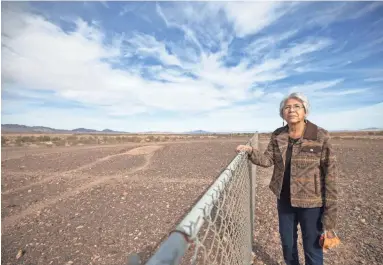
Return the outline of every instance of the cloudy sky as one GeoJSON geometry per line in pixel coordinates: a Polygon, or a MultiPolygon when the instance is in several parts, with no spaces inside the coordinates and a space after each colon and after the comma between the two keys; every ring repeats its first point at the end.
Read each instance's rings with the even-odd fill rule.
{"type": "Polygon", "coordinates": [[[309,119],[328,130],[349,129],[361,129],[369,127],[383,127],[383,3],[375,2],[247,2],[243,3],[229,2],[55,2],[6,3],[2,2],[2,74],[2,123],[48,126],[63,129],[83,127],[101,130],[105,128],[135,132],[148,131],[167,131],[180,132],[200,129],[212,131],[270,131],[282,125],[278,110],[280,100],[290,92],[303,92],[309,97],[312,107],[309,119]]]}

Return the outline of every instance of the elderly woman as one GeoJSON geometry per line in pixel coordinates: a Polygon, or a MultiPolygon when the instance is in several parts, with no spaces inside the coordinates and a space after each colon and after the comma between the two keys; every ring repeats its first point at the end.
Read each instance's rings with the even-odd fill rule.
{"type": "Polygon", "coordinates": [[[284,259],[287,265],[295,265],[299,263],[297,244],[297,226],[299,222],[301,228],[306,265],[323,265],[323,250],[319,243],[322,232],[326,232],[329,238],[334,237],[334,230],[336,226],[337,210],[337,190],[336,183],[337,173],[336,158],[330,142],[330,137],[327,131],[306,119],[309,112],[309,102],[303,94],[293,92],[280,102],[280,116],[287,122],[286,126],[277,129],[272,133],[270,141],[264,154],[250,146],[239,145],[236,152],[245,151],[249,154],[249,159],[256,165],[264,167],[274,166],[273,174],[269,187],[277,198],[277,206],[279,221],[279,229],[284,259]]]}

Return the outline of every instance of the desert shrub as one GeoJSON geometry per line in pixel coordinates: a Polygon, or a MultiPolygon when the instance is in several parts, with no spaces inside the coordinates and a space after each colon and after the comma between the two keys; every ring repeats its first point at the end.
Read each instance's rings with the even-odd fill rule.
{"type": "Polygon", "coordinates": [[[1,142],[2,146],[6,145],[9,140],[9,138],[8,140],[5,136],[1,136],[1,142]]]}
{"type": "Polygon", "coordinates": [[[37,139],[38,141],[43,142],[51,141],[51,137],[49,136],[43,135],[45,136],[39,136],[37,139]]]}
{"type": "Polygon", "coordinates": [[[66,144],[66,140],[58,138],[58,140],[52,142],[57,146],[64,146],[66,144]]]}
{"type": "Polygon", "coordinates": [[[19,142],[20,141],[23,143],[31,142],[35,142],[36,140],[36,138],[32,136],[22,136],[19,138],[19,142]]]}
{"type": "Polygon", "coordinates": [[[92,144],[97,143],[97,140],[95,138],[91,137],[81,137],[80,140],[81,143],[86,144],[92,144]]]}
{"type": "Polygon", "coordinates": [[[154,137],[156,136],[150,135],[146,137],[146,141],[150,142],[154,142],[156,138],[154,137]]]}
{"type": "Polygon", "coordinates": [[[78,139],[77,136],[73,135],[69,136],[67,138],[68,141],[76,141],[78,139]]]}
{"type": "Polygon", "coordinates": [[[18,146],[22,146],[24,142],[23,141],[22,137],[20,136],[18,136],[15,140],[15,144],[18,146]]]}
{"type": "Polygon", "coordinates": [[[129,137],[125,136],[121,136],[122,142],[126,143],[124,142],[130,142],[130,141],[129,137]]]}
{"type": "Polygon", "coordinates": [[[56,137],[51,138],[51,141],[56,142],[56,141],[60,141],[61,139],[61,138],[56,136],[56,137]]]}
{"type": "Polygon", "coordinates": [[[127,140],[130,142],[137,142],[135,143],[141,142],[142,138],[137,136],[130,136],[132,137],[127,137],[127,140]]]}

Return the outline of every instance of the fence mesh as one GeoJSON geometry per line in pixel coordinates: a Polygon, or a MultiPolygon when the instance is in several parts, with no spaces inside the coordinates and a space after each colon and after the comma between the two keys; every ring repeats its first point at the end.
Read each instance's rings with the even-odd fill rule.
{"type": "Polygon", "coordinates": [[[227,183],[216,189],[219,195],[218,200],[215,200],[212,205],[206,205],[204,212],[204,222],[194,241],[181,262],[182,265],[190,264],[219,265],[229,264],[232,265],[248,265],[252,263],[252,239],[251,231],[252,227],[251,222],[251,190],[251,174],[250,163],[245,154],[240,154],[237,161],[237,165],[232,169],[226,169],[231,171],[232,176],[227,183]]]}
{"type": "MultiPolygon", "coordinates": [[[[156,265],[158,264],[169,265],[249,265],[253,263],[253,254],[252,250],[253,236],[256,173],[255,166],[251,164],[246,153],[240,152],[234,159],[208,190],[195,205],[179,224],[173,233],[164,241],[156,252],[145,265],[156,265]]],[[[256,133],[247,144],[256,147],[258,146],[258,136],[256,133]]],[[[130,265],[139,265],[134,262],[130,265]]]]}

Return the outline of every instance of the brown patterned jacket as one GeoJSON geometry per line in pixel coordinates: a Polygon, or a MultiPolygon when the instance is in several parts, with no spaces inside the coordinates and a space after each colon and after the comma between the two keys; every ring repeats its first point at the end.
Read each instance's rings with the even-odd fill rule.
{"type": "MultiPolygon", "coordinates": [[[[290,180],[291,202],[292,206],[305,208],[320,207],[324,206],[322,221],[324,230],[336,229],[337,213],[337,187],[336,183],[338,175],[337,163],[333,148],[330,141],[330,135],[326,130],[308,121],[307,120],[305,134],[293,147],[291,161],[291,182],[290,180]]],[[[274,166],[273,174],[269,186],[273,193],[279,198],[282,187],[284,174],[286,154],[289,136],[288,131],[288,125],[279,128],[273,132],[269,143],[266,149],[263,153],[255,149],[249,156],[250,160],[256,165],[267,167],[274,166]]]]}

